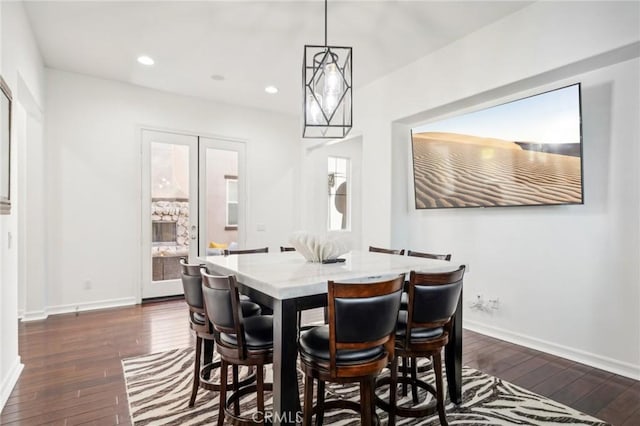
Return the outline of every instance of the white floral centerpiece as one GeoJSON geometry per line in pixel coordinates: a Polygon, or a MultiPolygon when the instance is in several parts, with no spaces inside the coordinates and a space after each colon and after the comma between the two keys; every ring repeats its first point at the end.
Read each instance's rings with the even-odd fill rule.
{"type": "Polygon", "coordinates": [[[307,261],[314,262],[322,262],[328,260],[335,259],[346,253],[350,250],[350,245],[348,240],[343,234],[335,233],[330,233],[322,236],[313,234],[306,232],[300,231],[291,235],[289,242],[307,261]]]}

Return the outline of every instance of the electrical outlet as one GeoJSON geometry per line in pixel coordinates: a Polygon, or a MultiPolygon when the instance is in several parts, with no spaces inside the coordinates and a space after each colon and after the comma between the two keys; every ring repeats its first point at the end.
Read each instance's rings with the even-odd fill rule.
{"type": "Polygon", "coordinates": [[[496,299],[489,299],[488,302],[488,307],[493,310],[498,310],[500,306],[500,303],[499,298],[494,298],[496,299]]]}
{"type": "Polygon", "coordinates": [[[86,290],[90,290],[92,287],[92,282],[89,280],[85,280],[84,283],[84,289],[86,290]]]}
{"type": "Polygon", "coordinates": [[[474,310],[485,310],[485,302],[483,298],[482,294],[478,293],[476,296],[475,300],[473,300],[470,304],[470,308],[474,310]]]}
{"type": "Polygon", "coordinates": [[[478,293],[473,301],[470,302],[469,307],[473,310],[486,312],[490,313],[490,312],[499,310],[500,306],[500,301],[498,297],[492,298],[485,300],[483,294],[478,293]]]}

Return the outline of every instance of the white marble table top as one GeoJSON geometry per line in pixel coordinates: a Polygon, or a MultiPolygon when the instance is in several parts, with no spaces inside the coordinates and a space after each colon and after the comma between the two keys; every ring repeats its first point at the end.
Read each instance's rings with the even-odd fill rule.
{"type": "Polygon", "coordinates": [[[324,264],[307,262],[298,252],[261,253],[223,256],[207,256],[204,260],[211,271],[218,274],[235,274],[240,282],[276,299],[287,299],[326,293],[328,280],[335,281],[407,273],[412,270],[427,272],[452,271],[460,265],[446,261],[363,251],[353,251],[342,256],[347,260],[343,263],[324,264]]]}

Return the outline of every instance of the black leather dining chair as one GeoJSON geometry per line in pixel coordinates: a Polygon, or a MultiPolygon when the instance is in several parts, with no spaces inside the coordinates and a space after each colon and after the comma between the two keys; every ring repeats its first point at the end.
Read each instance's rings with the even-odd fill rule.
{"type": "Polygon", "coordinates": [[[409,298],[408,310],[399,312],[395,343],[395,357],[410,358],[412,367],[415,367],[417,357],[431,357],[435,378],[435,387],[417,378],[415,368],[412,368],[411,377],[407,377],[407,371],[403,370],[403,377],[399,378],[393,373],[388,377],[378,380],[376,388],[389,383],[389,403],[376,397],[377,404],[389,413],[389,425],[395,424],[395,414],[404,417],[424,417],[437,412],[442,425],[448,425],[444,405],[444,399],[441,352],[448,343],[453,324],[453,319],[462,290],[465,266],[463,265],[454,271],[438,273],[422,273],[411,271],[408,290],[409,298]],[[419,387],[435,396],[435,403],[427,406],[400,407],[395,404],[398,382],[411,384],[413,404],[418,404],[417,388],[419,387]]]}
{"type": "MultiPolygon", "coordinates": [[[[407,256],[417,257],[437,260],[441,260],[450,261],[452,256],[451,254],[436,254],[424,252],[420,252],[409,250],[407,252],[407,256]]],[[[407,310],[408,300],[408,295],[405,291],[402,296],[401,303],[401,310],[407,310]]],[[[405,287],[408,287],[408,282],[405,282],[405,287]]]]}
{"type": "Polygon", "coordinates": [[[264,366],[273,362],[273,317],[265,315],[245,317],[242,312],[236,277],[232,275],[224,276],[213,276],[202,270],[203,281],[202,288],[207,317],[213,326],[217,352],[221,359],[220,399],[218,413],[218,426],[222,426],[226,417],[235,425],[265,424],[265,414],[264,391],[272,390],[272,384],[264,382],[264,366]],[[236,369],[241,365],[255,367],[257,383],[240,387],[234,385],[233,392],[227,398],[227,378],[229,364],[236,369]],[[240,398],[252,392],[257,392],[257,413],[250,416],[242,416],[240,409],[240,398]]]}
{"type": "Polygon", "coordinates": [[[307,426],[311,424],[312,414],[316,412],[316,424],[322,424],[325,410],[333,408],[351,409],[360,412],[360,424],[367,426],[374,424],[375,412],[373,385],[375,378],[390,361],[395,371],[394,338],[404,276],[385,278],[378,277],[360,281],[328,282],[328,308],[329,324],[315,327],[301,335],[299,341],[299,354],[305,376],[304,395],[303,425],[307,426]],[[325,401],[325,382],[349,383],[360,382],[360,403],[339,399],[325,401]],[[312,408],[314,380],[318,380],[317,406],[312,408]]]}
{"type": "MultiPolygon", "coordinates": [[[[186,258],[180,258],[181,276],[185,300],[189,308],[189,323],[196,336],[195,355],[192,391],[189,402],[189,407],[194,407],[199,387],[209,390],[220,391],[220,384],[210,381],[212,371],[220,367],[220,362],[212,362],[214,347],[214,335],[211,325],[207,319],[203,301],[201,267],[204,265],[196,264],[189,264],[186,258]]],[[[246,318],[261,314],[261,306],[247,299],[241,301],[241,308],[246,318]]],[[[256,376],[249,375],[240,385],[251,382],[256,376]]]]}

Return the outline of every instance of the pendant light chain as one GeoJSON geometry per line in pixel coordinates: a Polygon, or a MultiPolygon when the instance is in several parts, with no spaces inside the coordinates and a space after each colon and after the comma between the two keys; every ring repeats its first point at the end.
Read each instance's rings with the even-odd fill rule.
{"type": "Polygon", "coordinates": [[[327,9],[328,11],[327,4],[328,0],[325,0],[325,32],[324,45],[327,46],[328,46],[327,35],[327,25],[328,19],[327,14],[328,16],[327,9]]]}

